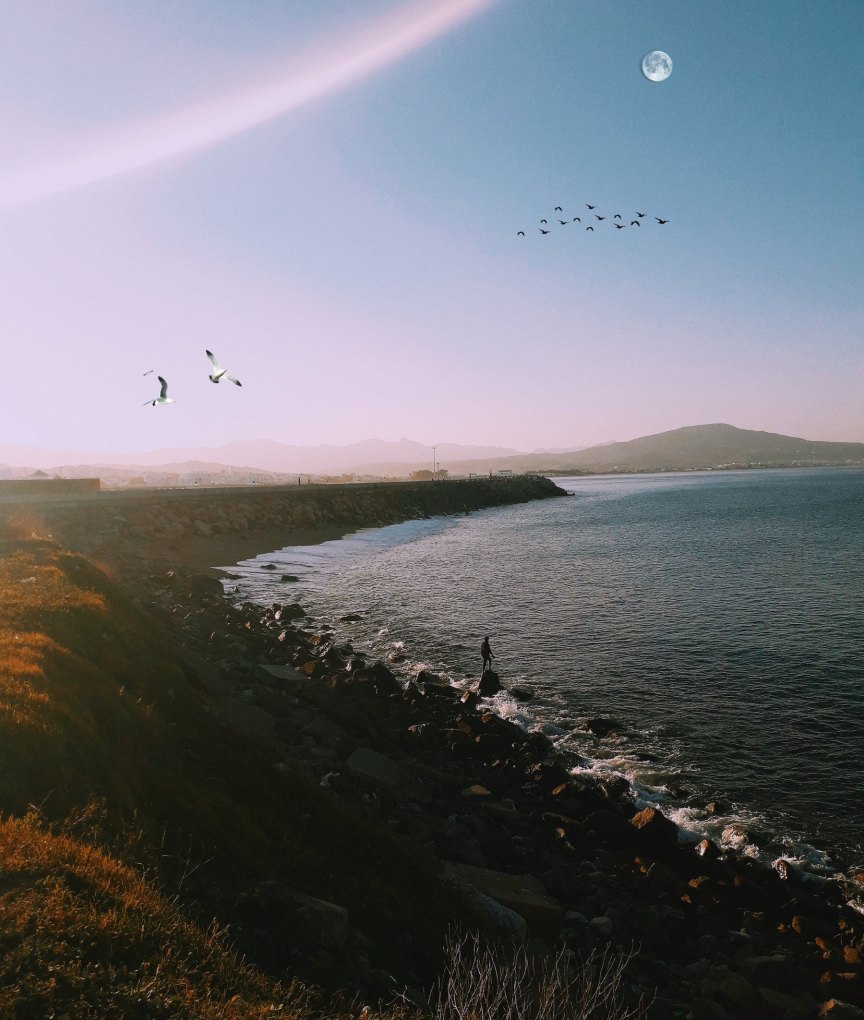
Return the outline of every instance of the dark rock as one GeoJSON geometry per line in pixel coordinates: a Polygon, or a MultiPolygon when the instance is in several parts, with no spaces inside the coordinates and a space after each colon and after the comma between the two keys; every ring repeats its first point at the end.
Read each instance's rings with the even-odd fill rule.
{"type": "Polygon", "coordinates": [[[492,697],[503,690],[499,675],[490,669],[481,676],[476,689],[477,694],[482,698],[492,697]]]}
{"type": "Polygon", "coordinates": [[[521,702],[527,702],[533,699],[534,696],[534,692],[526,688],[516,686],[509,688],[509,693],[517,700],[521,702]]]}
{"type": "Polygon", "coordinates": [[[356,622],[361,620],[362,618],[361,614],[357,613],[350,613],[340,617],[340,622],[356,622]]]}
{"type": "Polygon", "coordinates": [[[479,695],[474,691],[466,691],[460,698],[461,703],[469,710],[476,709],[479,702],[479,695]]]}
{"type": "Polygon", "coordinates": [[[280,578],[281,581],[289,583],[298,582],[299,580],[299,576],[287,573],[283,573],[280,578]]]}
{"type": "Polygon", "coordinates": [[[795,881],[798,876],[797,870],[791,862],[783,858],[780,858],[773,862],[773,866],[775,871],[780,878],[785,881],[795,881]]]}
{"type": "Polygon", "coordinates": [[[647,807],[633,816],[630,821],[633,828],[637,830],[639,841],[642,845],[656,852],[667,851],[675,849],[678,843],[678,827],[657,810],[651,807],[647,807]]]}
{"type": "Polygon", "coordinates": [[[716,860],[720,855],[720,850],[716,845],[706,838],[697,843],[694,848],[696,854],[708,860],[716,860]]]}
{"type": "Polygon", "coordinates": [[[549,945],[554,944],[558,937],[564,916],[563,909],[557,901],[548,896],[541,882],[530,874],[515,875],[463,865],[450,865],[446,866],[446,874],[457,885],[470,888],[480,894],[490,897],[498,903],[522,917],[527,924],[529,934],[538,936],[549,945]]]}
{"type": "Polygon", "coordinates": [[[598,838],[608,843],[621,841],[626,842],[632,841],[634,834],[634,828],[622,814],[607,807],[593,812],[585,818],[584,827],[587,832],[592,833],[598,838]]]}
{"type": "Polygon", "coordinates": [[[621,729],[621,724],[615,720],[602,718],[589,718],[584,721],[585,728],[594,735],[601,738],[621,729]]]}
{"type": "Polygon", "coordinates": [[[357,748],[348,758],[344,764],[351,775],[358,779],[386,789],[396,789],[405,786],[411,781],[401,766],[391,759],[367,748],[357,748]]]}
{"type": "Polygon", "coordinates": [[[272,563],[262,564],[261,567],[262,570],[276,570],[277,568],[276,564],[272,563]]]}
{"type": "Polygon", "coordinates": [[[511,741],[497,733],[481,733],[474,738],[475,750],[484,761],[492,761],[496,759],[503,761],[509,760],[515,757],[515,750],[511,741]]]}
{"type": "Polygon", "coordinates": [[[554,748],[554,744],[549,737],[539,731],[535,731],[525,736],[525,745],[536,755],[542,758],[554,748]]]}

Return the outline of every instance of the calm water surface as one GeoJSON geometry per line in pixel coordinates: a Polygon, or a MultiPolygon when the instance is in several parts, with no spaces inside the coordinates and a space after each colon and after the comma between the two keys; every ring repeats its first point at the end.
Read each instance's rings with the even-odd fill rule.
{"type": "Polygon", "coordinates": [[[534,689],[530,712],[503,697],[498,710],[544,729],[581,754],[584,769],[624,774],[634,785],[638,802],[657,803],[683,827],[718,838],[726,823],[744,820],[755,835],[750,852],[763,856],[792,855],[819,871],[864,861],[864,474],[852,468],[559,479],[572,497],[374,529],[323,546],[290,548],[245,563],[237,595],[264,602],[300,597],[316,617],[333,619],[353,609],[364,614],[361,623],[342,626],[341,635],[381,655],[404,650],[413,669],[422,663],[460,682],[479,674],[479,642],[488,633],[504,682],[534,689]],[[595,714],[620,720],[623,732],[598,741],[585,730],[584,718],[595,714]],[[720,798],[730,805],[726,815],[709,819],[701,809],[707,800],[720,798]],[[301,578],[288,585],[260,568],[267,561],[301,578]]]}

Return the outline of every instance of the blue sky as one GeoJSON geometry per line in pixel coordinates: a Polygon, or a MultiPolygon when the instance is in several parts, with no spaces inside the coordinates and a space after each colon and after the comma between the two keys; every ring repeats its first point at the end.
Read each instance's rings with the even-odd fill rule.
{"type": "MultiPolygon", "coordinates": [[[[290,443],[350,442],[369,437],[533,447],[590,444],[714,420],[819,439],[864,440],[864,302],[862,298],[864,6],[857,2],[649,0],[492,0],[401,58],[217,144],[161,159],[113,178],[1,208],[0,261],[5,294],[0,310],[9,374],[0,421],[0,441],[118,451],[268,437],[290,443]],[[586,201],[609,216],[641,210],[671,222],[615,231],[606,220],[592,235],[573,222],[542,237],[537,224],[560,203],[571,216],[587,214],[586,201]],[[640,75],[641,57],[656,47],[673,56],[673,76],[658,85],[640,75]],[[204,347],[215,350],[245,385],[228,389],[208,383],[204,347]],[[154,387],[150,367],[168,378],[175,405],[143,408],[154,387]]],[[[130,2],[14,0],[0,46],[0,204],[5,180],[101,151],[112,137],[132,137],[153,118],[220,103],[304,67],[326,66],[392,15],[416,18],[437,5],[393,0],[130,2]]]]}

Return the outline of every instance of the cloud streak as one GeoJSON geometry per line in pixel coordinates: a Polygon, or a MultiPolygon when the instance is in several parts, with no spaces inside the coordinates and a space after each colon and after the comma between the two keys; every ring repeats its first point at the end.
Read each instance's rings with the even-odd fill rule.
{"type": "Polygon", "coordinates": [[[402,58],[494,4],[496,0],[435,0],[434,6],[421,0],[365,29],[297,60],[289,74],[226,96],[100,134],[64,157],[0,177],[0,209],[11,208],[90,185],[207,148],[353,83],[402,58]]]}

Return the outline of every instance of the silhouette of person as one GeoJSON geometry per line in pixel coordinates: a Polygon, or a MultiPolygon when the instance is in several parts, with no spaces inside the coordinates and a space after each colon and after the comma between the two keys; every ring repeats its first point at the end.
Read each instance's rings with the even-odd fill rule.
{"type": "Polygon", "coordinates": [[[483,660],[483,672],[485,672],[492,669],[492,658],[494,657],[491,649],[488,636],[487,635],[481,645],[481,652],[483,660]]]}

